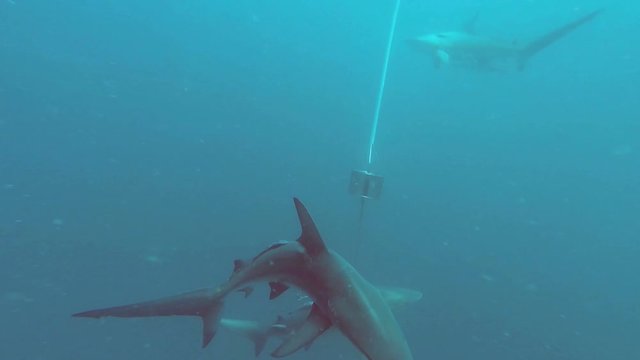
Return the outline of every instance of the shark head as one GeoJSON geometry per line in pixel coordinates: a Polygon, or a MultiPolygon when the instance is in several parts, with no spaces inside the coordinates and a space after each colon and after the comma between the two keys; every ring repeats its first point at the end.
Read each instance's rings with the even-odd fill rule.
{"type": "Polygon", "coordinates": [[[432,49],[433,50],[437,49],[448,48],[454,45],[458,41],[460,37],[460,33],[456,32],[440,32],[436,33],[432,33],[419,36],[411,39],[411,43],[422,48],[432,49]]]}
{"type": "Polygon", "coordinates": [[[438,67],[443,64],[450,64],[450,52],[456,52],[458,47],[467,42],[470,35],[466,33],[451,31],[449,32],[445,32],[431,33],[416,37],[409,40],[410,46],[419,51],[426,51],[430,53],[437,68],[438,67]]]}

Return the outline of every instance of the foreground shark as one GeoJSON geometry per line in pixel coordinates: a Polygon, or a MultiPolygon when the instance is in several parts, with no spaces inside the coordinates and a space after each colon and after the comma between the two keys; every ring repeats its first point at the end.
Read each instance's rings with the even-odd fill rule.
{"type": "MultiPolygon", "coordinates": [[[[260,355],[266,344],[269,339],[281,339],[285,341],[296,333],[306,321],[312,308],[314,303],[310,300],[294,310],[282,315],[277,316],[277,319],[272,324],[264,324],[254,321],[222,318],[220,321],[220,327],[245,337],[254,343],[254,352],[256,357],[260,355]]],[[[407,304],[416,302],[422,298],[422,293],[417,291],[407,289],[395,288],[378,287],[383,297],[392,309],[394,309],[407,304]]],[[[305,348],[306,351],[311,344],[308,344],[305,348]]]]}
{"type": "Polygon", "coordinates": [[[294,202],[302,231],[297,241],[275,243],[247,262],[236,260],[233,273],[227,281],[214,289],[202,289],[175,296],[147,302],[82,312],[73,316],[98,318],[107,316],[124,317],[168,316],[173,315],[200,316],[203,323],[203,347],[210,342],[217,330],[224,298],[232,292],[244,289],[251,283],[269,281],[271,288],[270,298],[275,298],[292,286],[302,289],[313,301],[309,314],[301,325],[271,355],[275,357],[284,357],[310,345],[314,340],[332,326],[340,330],[368,360],[413,360],[413,356],[403,333],[382,292],[366,280],[355,268],[339,255],[327,248],[306,207],[295,197],[294,202]]]}
{"type": "Polygon", "coordinates": [[[604,10],[600,9],[583,16],[567,24],[539,37],[523,46],[513,43],[504,42],[475,34],[474,29],[475,17],[466,24],[464,31],[454,31],[428,34],[412,39],[411,42],[415,48],[429,51],[433,57],[436,67],[443,65],[454,65],[470,67],[485,70],[493,70],[507,62],[514,62],[518,69],[522,70],[529,59],[542,50],[582,25],[592,20],[604,10]]]}

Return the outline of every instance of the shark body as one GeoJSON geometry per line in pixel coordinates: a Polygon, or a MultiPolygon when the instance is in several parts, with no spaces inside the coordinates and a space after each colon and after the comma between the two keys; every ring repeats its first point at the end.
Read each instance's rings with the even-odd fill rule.
{"type": "Polygon", "coordinates": [[[411,43],[418,49],[428,51],[432,56],[435,66],[449,65],[467,67],[485,70],[494,70],[502,67],[507,63],[515,63],[517,69],[522,70],[526,64],[533,56],[582,25],[589,22],[599,15],[604,10],[600,9],[592,12],[545,34],[522,46],[515,43],[511,43],[475,34],[474,27],[475,18],[466,25],[464,31],[452,31],[427,34],[411,39],[411,43]]]}
{"type": "Polygon", "coordinates": [[[385,298],[384,293],[369,282],[349,263],[341,256],[327,248],[316,226],[306,208],[299,200],[294,198],[294,202],[302,230],[301,234],[297,241],[275,243],[249,261],[235,260],[234,271],[228,281],[213,289],[202,289],[171,297],[134,304],[87,311],[75,314],[73,316],[97,318],[109,316],[118,317],[136,317],[181,315],[201,317],[203,324],[203,347],[209,343],[217,331],[224,298],[234,291],[246,289],[247,285],[257,282],[269,282],[271,289],[270,299],[275,298],[292,286],[302,289],[313,301],[307,317],[285,341],[271,354],[275,357],[284,357],[310,345],[315,339],[331,327],[339,329],[368,360],[413,360],[412,354],[402,331],[385,298]]]}

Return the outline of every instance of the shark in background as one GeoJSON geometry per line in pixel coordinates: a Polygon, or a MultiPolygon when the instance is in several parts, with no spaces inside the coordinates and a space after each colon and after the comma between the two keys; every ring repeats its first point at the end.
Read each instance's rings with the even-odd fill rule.
{"type": "Polygon", "coordinates": [[[452,31],[432,33],[416,37],[410,40],[411,45],[416,49],[428,52],[432,57],[434,64],[438,69],[444,65],[472,68],[478,70],[499,70],[504,69],[506,65],[513,64],[519,70],[523,70],[528,62],[532,57],[581,26],[593,20],[605,10],[600,9],[591,12],[577,19],[536,38],[523,45],[513,42],[502,41],[489,37],[476,34],[475,27],[477,15],[466,23],[461,31],[452,31]]]}
{"type": "MultiPolygon", "coordinates": [[[[234,260],[234,269],[229,279],[217,287],[197,290],[174,296],[133,304],[85,311],[72,316],[94,318],[111,317],[192,316],[200,317],[202,321],[202,346],[206,346],[213,338],[220,325],[224,300],[230,294],[241,290],[246,296],[252,292],[248,286],[255,283],[268,282],[271,289],[269,299],[276,299],[292,285],[306,293],[313,302],[304,320],[295,327],[276,350],[270,354],[275,357],[284,357],[309,346],[331,327],[336,328],[369,360],[413,360],[413,356],[403,332],[391,309],[394,302],[400,302],[407,297],[399,296],[397,291],[389,292],[376,287],[367,280],[343,257],[327,248],[313,220],[302,202],[294,197],[294,203],[302,231],[297,241],[275,243],[248,261],[234,260]]],[[[409,298],[419,299],[422,295],[417,292],[410,292],[409,298]]]]}

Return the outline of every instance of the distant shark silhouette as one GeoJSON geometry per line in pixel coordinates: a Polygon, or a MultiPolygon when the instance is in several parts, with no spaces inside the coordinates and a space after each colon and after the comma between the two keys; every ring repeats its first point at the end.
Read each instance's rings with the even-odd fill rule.
{"type": "Polygon", "coordinates": [[[226,282],[214,289],[204,289],[157,300],[78,313],[72,316],[98,318],[107,316],[122,317],[139,317],[180,315],[201,317],[203,324],[203,347],[209,343],[217,331],[224,298],[234,291],[245,290],[247,285],[257,282],[268,281],[271,288],[270,299],[276,298],[292,286],[298,287],[307,293],[313,301],[308,315],[300,326],[271,355],[275,357],[284,357],[310,345],[314,340],[332,326],[337,327],[368,360],[412,360],[413,357],[404,335],[382,292],[362,277],[356,269],[343,258],[326,247],[308,211],[298,199],[293,198],[302,231],[296,242],[281,242],[272,245],[249,261],[235,260],[233,273],[226,282]]]}
{"type": "MultiPolygon", "coordinates": [[[[254,321],[222,318],[220,321],[220,327],[228,330],[233,333],[241,335],[253,342],[254,346],[254,351],[256,358],[260,355],[269,339],[279,339],[286,340],[295,334],[306,321],[309,314],[313,307],[313,302],[309,301],[292,311],[286,314],[277,316],[276,322],[268,324],[264,324],[254,321]]],[[[399,288],[394,288],[378,287],[383,297],[392,309],[411,303],[416,302],[422,298],[422,293],[417,291],[399,288]]],[[[308,344],[305,348],[306,351],[312,344],[308,344]]]]}
{"type": "Polygon", "coordinates": [[[415,48],[429,51],[436,67],[447,65],[469,67],[481,70],[495,70],[506,62],[513,61],[518,70],[522,70],[532,57],[555,42],[585,23],[589,22],[602,13],[604,9],[599,9],[537,38],[522,47],[515,42],[510,43],[475,34],[475,24],[477,15],[465,24],[463,31],[453,31],[427,34],[410,40],[415,48]]]}

